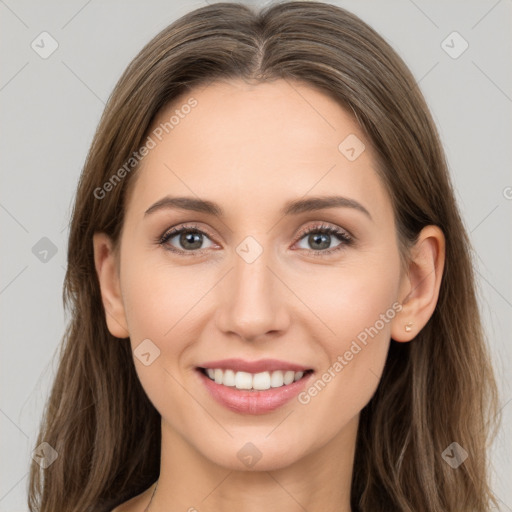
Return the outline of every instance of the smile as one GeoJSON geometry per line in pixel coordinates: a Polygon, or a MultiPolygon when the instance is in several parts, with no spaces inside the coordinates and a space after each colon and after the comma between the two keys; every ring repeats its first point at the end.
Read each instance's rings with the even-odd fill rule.
{"type": "Polygon", "coordinates": [[[257,361],[245,361],[241,359],[226,359],[202,364],[195,368],[202,387],[206,388],[207,396],[214,399],[217,403],[234,412],[257,415],[271,412],[289,402],[304,389],[315,373],[313,369],[297,364],[268,359],[257,361]]]}
{"type": "Polygon", "coordinates": [[[286,386],[302,378],[305,373],[312,372],[312,369],[305,372],[301,371],[296,372],[291,370],[283,371],[285,370],[266,371],[254,374],[242,371],[235,371],[231,369],[209,369],[201,369],[211,380],[218,384],[229,387],[233,387],[239,390],[246,390],[261,391],[286,386]]]}

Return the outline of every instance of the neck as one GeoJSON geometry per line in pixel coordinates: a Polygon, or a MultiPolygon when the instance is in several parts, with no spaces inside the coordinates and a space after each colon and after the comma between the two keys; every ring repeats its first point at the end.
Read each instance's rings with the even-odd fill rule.
{"type": "Polygon", "coordinates": [[[350,512],[350,490],[358,421],[357,416],[339,433],[323,446],[284,467],[269,457],[264,467],[265,453],[252,468],[245,470],[229,467],[230,458],[222,465],[214,463],[189,444],[162,419],[162,438],[161,467],[157,490],[147,510],[151,512],[196,512],[200,510],[214,510],[218,512],[230,512],[234,509],[241,512],[278,512],[305,512],[350,512]]]}

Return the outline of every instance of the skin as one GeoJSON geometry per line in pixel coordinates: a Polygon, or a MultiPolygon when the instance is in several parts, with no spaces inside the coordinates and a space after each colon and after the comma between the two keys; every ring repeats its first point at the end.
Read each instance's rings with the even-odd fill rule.
{"type": "MultiPolygon", "coordinates": [[[[359,414],[377,389],[391,339],[409,343],[431,317],[437,301],[444,262],[445,240],[438,227],[426,226],[411,252],[408,269],[401,269],[391,200],[374,169],[375,161],[371,145],[355,121],[337,102],[310,86],[282,80],[256,85],[238,81],[219,81],[185,95],[159,114],[155,127],[193,96],[199,104],[145,157],[129,201],[119,247],[115,247],[103,232],[94,235],[95,260],[110,333],[121,338],[129,337],[132,349],[148,338],[160,349],[160,356],[147,367],[135,356],[134,365],[143,387],[162,418],[161,474],[149,512],[198,510],[215,512],[296,511],[346,512],[350,510],[350,486],[359,414]],[[249,360],[275,358],[302,364],[322,375],[366,327],[371,326],[397,302],[403,307],[307,405],[294,399],[275,411],[258,416],[233,412],[214,401],[196,376],[195,366],[209,360],[237,357],[249,360]],[[334,193],[356,200],[368,210],[372,219],[354,208],[337,207],[282,217],[279,211],[287,200],[334,193]],[[169,251],[155,241],[170,228],[193,222],[204,232],[201,256],[180,255],[169,251]],[[161,210],[145,216],[144,211],[167,194],[192,196],[217,202],[225,211],[225,218],[178,209],[161,210]],[[298,232],[301,228],[314,227],[320,222],[350,232],[356,241],[322,257],[319,249],[298,232]],[[355,134],[367,147],[355,161],[349,161],[337,146],[350,134],[355,134]],[[246,236],[252,236],[264,251],[250,264],[235,251],[246,236]],[[254,444],[263,456],[252,468],[245,467],[236,454],[248,441],[254,444]],[[409,333],[403,328],[408,321],[414,323],[409,333]]],[[[116,512],[143,512],[150,500],[154,486],[117,508],[116,512]]],[[[166,243],[187,252],[177,235],[166,243]]],[[[328,248],[344,244],[332,234],[328,248]]]]}

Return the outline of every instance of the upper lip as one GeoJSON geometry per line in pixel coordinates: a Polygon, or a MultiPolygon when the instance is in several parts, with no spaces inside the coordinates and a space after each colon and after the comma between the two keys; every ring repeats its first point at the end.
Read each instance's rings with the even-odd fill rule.
{"type": "Polygon", "coordinates": [[[250,373],[258,373],[266,371],[274,371],[279,370],[300,372],[312,369],[302,365],[275,359],[263,359],[255,361],[248,361],[236,358],[230,358],[221,360],[205,362],[197,366],[200,368],[211,369],[230,369],[236,371],[242,371],[250,373]]]}

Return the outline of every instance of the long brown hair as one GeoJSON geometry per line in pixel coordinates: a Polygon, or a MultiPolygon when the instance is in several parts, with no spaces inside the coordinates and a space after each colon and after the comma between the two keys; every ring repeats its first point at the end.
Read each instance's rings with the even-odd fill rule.
{"type": "Polygon", "coordinates": [[[102,230],[117,242],[123,222],[127,190],[138,166],[113,183],[103,198],[98,192],[144,143],[157,112],[192,87],[219,79],[239,78],[257,81],[281,79],[295,80],[319,88],[351,112],[376,150],[380,174],[392,199],[401,251],[411,245],[425,225],[438,225],[446,236],[446,260],[438,303],[431,318],[412,343],[391,343],[382,379],[369,404],[361,412],[351,493],[353,511],[487,512],[496,501],[490,488],[487,449],[498,425],[497,389],[481,323],[476,295],[471,245],[456,204],[445,158],[433,120],[415,80],[400,57],[372,28],[344,9],[324,3],[305,1],[277,3],[258,11],[237,3],[218,3],[192,11],[163,30],[141,50],[123,74],[108,101],[81,174],[71,221],[63,301],[72,314],[59,353],[59,364],[36,445],[46,441],[60,456],[44,470],[35,462],[31,463],[28,506],[32,512],[106,511],[147,489],[158,478],[160,461],[160,415],[149,400],[138,380],[128,339],[114,338],[108,331],[94,264],[92,234],[102,230]],[[441,454],[455,441],[470,455],[456,470],[446,463],[441,454]]]}

